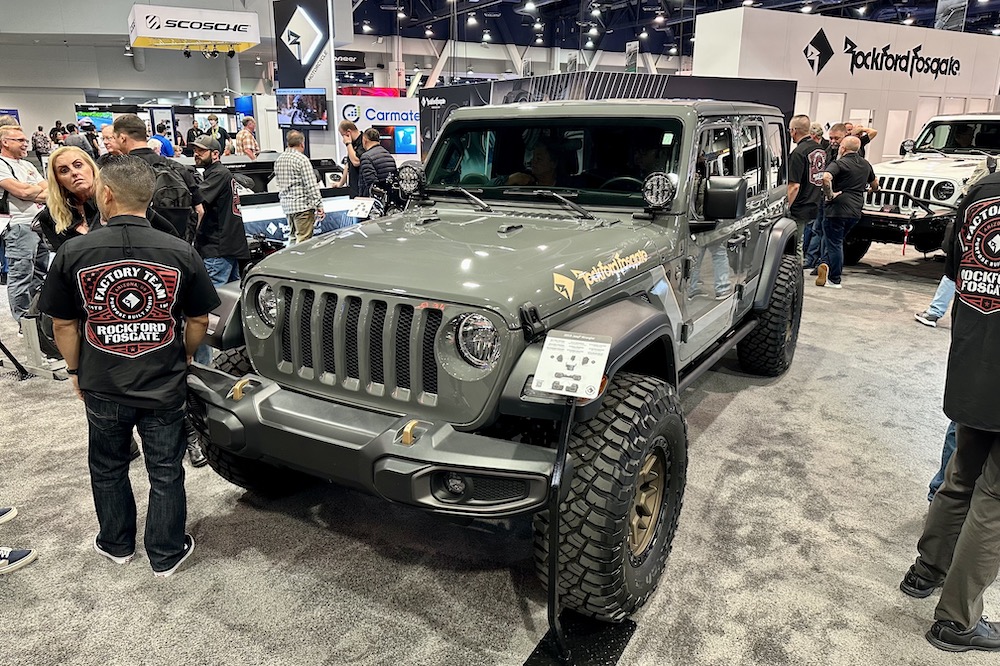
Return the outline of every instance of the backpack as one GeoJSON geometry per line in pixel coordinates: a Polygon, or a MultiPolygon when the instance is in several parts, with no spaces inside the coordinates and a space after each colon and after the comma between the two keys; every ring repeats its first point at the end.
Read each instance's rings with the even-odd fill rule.
{"type": "Polygon", "coordinates": [[[184,238],[192,215],[193,198],[186,182],[180,171],[181,167],[164,158],[164,160],[150,163],[155,175],[155,185],[150,207],[169,221],[176,229],[179,237],[184,238]]]}

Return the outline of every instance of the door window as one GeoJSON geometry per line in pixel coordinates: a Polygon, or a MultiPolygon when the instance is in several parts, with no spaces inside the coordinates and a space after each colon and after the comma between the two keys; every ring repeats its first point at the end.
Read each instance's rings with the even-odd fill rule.
{"type": "Polygon", "coordinates": [[[784,125],[780,123],[769,123],[767,132],[770,157],[769,158],[769,181],[772,187],[779,186],[785,184],[787,180],[787,175],[786,156],[784,141],[785,134],[784,125]]]}
{"type": "Polygon", "coordinates": [[[707,178],[713,176],[731,176],[735,174],[734,165],[733,138],[731,129],[727,127],[716,127],[703,130],[699,137],[694,183],[693,209],[696,216],[703,217],[704,192],[707,178]]]}
{"type": "Polygon", "coordinates": [[[753,198],[766,190],[766,176],[768,165],[765,157],[766,153],[763,138],[763,128],[758,125],[748,125],[741,129],[742,176],[747,182],[747,198],[753,198]]]}

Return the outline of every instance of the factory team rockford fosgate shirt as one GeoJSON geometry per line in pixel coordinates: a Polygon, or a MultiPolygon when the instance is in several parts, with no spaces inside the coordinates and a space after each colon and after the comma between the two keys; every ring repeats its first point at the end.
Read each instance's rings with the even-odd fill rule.
{"type": "Polygon", "coordinates": [[[944,400],[945,414],[958,423],[983,430],[1000,431],[1000,357],[996,354],[1000,346],[1000,174],[989,174],[971,188],[956,216],[956,227],[945,246],[949,251],[945,272],[956,281],[956,299],[953,308],[952,342],[949,357],[944,400]]]}
{"type": "Polygon", "coordinates": [[[182,326],[183,316],[202,316],[221,303],[203,263],[191,246],[177,238],[152,228],[143,217],[121,216],[112,218],[106,227],[68,241],[59,249],[42,290],[39,309],[55,318],[82,322],[79,370],[80,389],[136,408],[173,408],[185,400],[186,357],[182,326]]]}

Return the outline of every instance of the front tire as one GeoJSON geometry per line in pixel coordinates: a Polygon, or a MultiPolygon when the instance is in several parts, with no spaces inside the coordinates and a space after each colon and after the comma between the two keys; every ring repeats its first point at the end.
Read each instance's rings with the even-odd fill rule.
{"type": "Polygon", "coordinates": [[[737,346],[738,361],[743,370],[752,374],[767,376],[776,376],[785,372],[790,365],[795,351],[801,318],[803,283],[803,274],[801,265],[796,255],[784,255],[779,266],[779,270],[767,309],[761,314],[757,325],[737,346]]]}
{"type": "Polygon", "coordinates": [[[245,346],[240,346],[230,349],[218,351],[214,358],[213,363],[216,369],[226,373],[237,377],[241,377],[254,372],[250,359],[245,346]]]}
{"type": "MultiPolygon", "coordinates": [[[[635,613],[655,591],[676,533],[686,480],[687,458],[687,429],[675,390],[660,379],[622,372],[613,379],[602,408],[593,419],[576,425],[571,436],[569,452],[574,457],[575,469],[566,500],[561,505],[558,590],[563,606],[603,621],[620,622],[635,613]]],[[[549,515],[547,511],[535,515],[534,542],[536,573],[547,584],[549,515]]]]}

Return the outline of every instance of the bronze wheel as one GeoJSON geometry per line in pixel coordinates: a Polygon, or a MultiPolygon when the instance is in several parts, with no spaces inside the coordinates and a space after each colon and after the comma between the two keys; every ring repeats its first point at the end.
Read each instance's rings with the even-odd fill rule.
{"type": "Polygon", "coordinates": [[[636,484],[636,491],[629,518],[629,547],[632,558],[639,558],[643,556],[654,538],[663,502],[663,496],[669,481],[666,472],[667,466],[664,461],[663,448],[655,447],[644,460],[636,484]]]}

